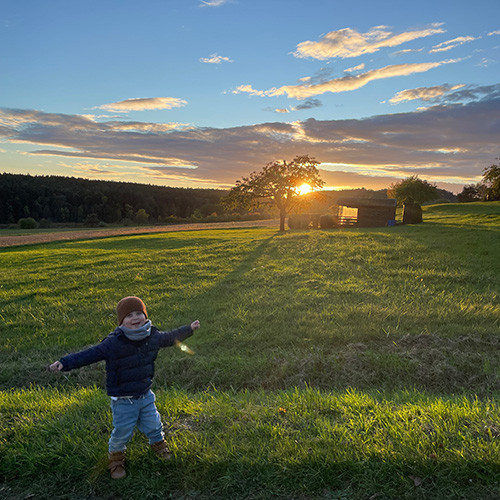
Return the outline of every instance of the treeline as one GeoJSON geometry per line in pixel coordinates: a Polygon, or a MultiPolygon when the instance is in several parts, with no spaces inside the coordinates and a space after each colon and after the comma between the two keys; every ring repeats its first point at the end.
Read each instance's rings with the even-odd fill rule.
{"type": "MultiPolygon", "coordinates": [[[[241,218],[263,218],[277,215],[269,208],[250,213],[243,210],[237,213],[227,213],[222,202],[228,191],[217,189],[174,188],[126,182],[105,181],[59,176],[38,176],[4,173],[0,175],[0,225],[17,224],[22,221],[28,225],[34,222],[42,227],[55,223],[96,225],[101,224],[140,224],[147,223],[158,224],[204,220],[227,220],[241,218]]],[[[317,192],[304,196],[302,206],[297,208],[299,212],[328,213],[336,203],[337,199],[344,196],[360,198],[387,198],[387,189],[375,190],[361,188],[348,190],[317,192]]],[[[450,191],[438,190],[441,201],[456,201],[456,197],[450,191]]]]}
{"type": "Polygon", "coordinates": [[[209,189],[174,188],[132,183],[93,180],[56,176],[37,176],[3,173],[0,177],[0,224],[13,224],[24,218],[32,218],[38,221],[47,221],[59,223],[95,223],[101,221],[105,223],[144,222],[161,223],[194,217],[221,216],[224,212],[220,202],[222,197],[227,193],[223,190],[209,189]]]}
{"type": "Polygon", "coordinates": [[[478,183],[464,186],[463,191],[457,195],[459,202],[488,201],[500,200],[500,164],[496,165],[495,164],[488,167],[483,170],[483,179],[478,183]]]}

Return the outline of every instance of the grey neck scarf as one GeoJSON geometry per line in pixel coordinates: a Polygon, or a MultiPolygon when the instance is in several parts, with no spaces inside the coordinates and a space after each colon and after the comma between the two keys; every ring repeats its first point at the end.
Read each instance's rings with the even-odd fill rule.
{"type": "Polygon", "coordinates": [[[142,340],[149,336],[151,332],[151,322],[149,319],[144,325],[137,329],[130,329],[120,325],[120,328],[129,340],[138,341],[142,340]]]}

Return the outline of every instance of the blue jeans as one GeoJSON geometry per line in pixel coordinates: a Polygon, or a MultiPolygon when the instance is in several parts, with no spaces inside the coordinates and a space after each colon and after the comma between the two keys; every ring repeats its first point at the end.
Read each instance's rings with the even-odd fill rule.
{"type": "Polygon", "coordinates": [[[127,443],[132,437],[136,425],[148,438],[151,445],[164,439],[164,435],[162,427],[161,418],[155,406],[155,396],[151,390],[137,399],[127,398],[123,399],[111,400],[111,405],[114,429],[109,440],[109,452],[125,451],[127,443]]]}

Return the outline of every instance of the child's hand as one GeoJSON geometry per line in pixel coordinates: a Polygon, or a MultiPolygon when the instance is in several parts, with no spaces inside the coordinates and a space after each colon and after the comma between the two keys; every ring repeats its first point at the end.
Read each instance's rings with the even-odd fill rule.
{"type": "Polygon", "coordinates": [[[196,329],[200,328],[200,321],[198,320],[194,320],[196,321],[192,322],[190,326],[193,331],[198,330],[196,329]]]}
{"type": "Polygon", "coordinates": [[[49,370],[54,372],[61,371],[63,368],[63,364],[59,361],[57,361],[49,365],[49,370]]]}

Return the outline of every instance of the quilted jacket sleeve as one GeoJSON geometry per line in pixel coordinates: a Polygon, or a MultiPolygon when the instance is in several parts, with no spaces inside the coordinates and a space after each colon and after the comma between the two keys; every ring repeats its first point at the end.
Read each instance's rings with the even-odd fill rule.
{"type": "Polygon", "coordinates": [[[108,351],[110,347],[111,339],[108,337],[99,344],[75,353],[69,354],[61,358],[60,361],[63,365],[62,371],[68,371],[98,362],[106,359],[108,351]]]}
{"type": "Polygon", "coordinates": [[[187,338],[193,335],[193,332],[190,325],[185,325],[170,331],[163,332],[163,331],[158,332],[160,339],[160,347],[165,347],[172,346],[176,340],[178,341],[182,341],[187,338]]]}

